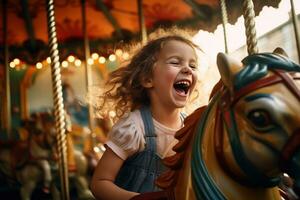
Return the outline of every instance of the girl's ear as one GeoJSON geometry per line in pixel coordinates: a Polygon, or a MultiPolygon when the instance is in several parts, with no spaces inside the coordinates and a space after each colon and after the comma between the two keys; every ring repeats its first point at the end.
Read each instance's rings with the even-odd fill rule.
{"type": "Polygon", "coordinates": [[[142,79],[141,83],[143,87],[148,88],[152,88],[153,87],[153,83],[152,78],[146,77],[142,79]]]}

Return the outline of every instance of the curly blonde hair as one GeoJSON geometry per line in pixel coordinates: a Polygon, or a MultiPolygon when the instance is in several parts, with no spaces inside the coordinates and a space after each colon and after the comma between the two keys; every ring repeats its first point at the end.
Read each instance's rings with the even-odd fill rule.
{"type": "Polygon", "coordinates": [[[173,28],[167,30],[159,29],[149,35],[148,42],[144,45],[138,44],[133,51],[131,59],[126,63],[110,73],[105,84],[104,92],[97,97],[97,111],[100,116],[109,116],[109,112],[114,111],[115,116],[112,117],[114,122],[126,114],[144,105],[150,105],[150,100],[147,91],[147,89],[142,86],[142,81],[152,77],[153,68],[157,55],[160,51],[165,43],[172,40],[175,40],[183,42],[195,49],[200,49],[197,45],[193,43],[188,32],[173,28]]]}

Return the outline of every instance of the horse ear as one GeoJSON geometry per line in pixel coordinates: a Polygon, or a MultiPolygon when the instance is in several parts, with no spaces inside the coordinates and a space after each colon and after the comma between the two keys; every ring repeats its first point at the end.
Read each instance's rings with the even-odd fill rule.
{"type": "Polygon", "coordinates": [[[224,85],[229,89],[231,93],[233,93],[234,85],[234,78],[235,74],[241,70],[243,65],[241,64],[243,63],[239,62],[236,60],[223,53],[219,53],[217,56],[217,64],[221,79],[224,85]]]}
{"type": "Polygon", "coordinates": [[[279,47],[277,47],[273,52],[273,53],[278,54],[279,54],[288,58],[289,57],[283,48],[279,47]]]}

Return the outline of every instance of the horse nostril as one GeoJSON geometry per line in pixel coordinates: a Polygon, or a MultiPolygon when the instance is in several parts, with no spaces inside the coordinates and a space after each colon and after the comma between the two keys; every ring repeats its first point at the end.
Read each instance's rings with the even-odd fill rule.
{"type": "Polygon", "coordinates": [[[296,194],[297,195],[297,199],[299,199],[300,197],[300,186],[295,185],[293,188],[293,190],[296,194]]]}
{"type": "Polygon", "coordinates": [[[288,162],[293,156],[300,148],[300,128],[297,128],[293,133],[292,135],[287,142],[284,147],[282,153],[282,158],[284,162],[288,162]]]}

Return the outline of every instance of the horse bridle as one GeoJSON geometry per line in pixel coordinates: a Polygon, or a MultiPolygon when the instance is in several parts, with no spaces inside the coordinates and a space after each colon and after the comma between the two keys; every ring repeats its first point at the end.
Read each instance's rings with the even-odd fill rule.
{"type": "MultiPolygon", "coordinates": [[[[274,186],[278,184],[278,178],[273,179],[268,177],[260,172],[246,157],[243,153],[241,145],[238,137],[236,124],[235,123],[235,114],[232,108],[239,100],[241,98],[247,94],[255,90],[278,83],[283,82],[284,84],[298,100],[300,103],[300,92],[293,80],[300,80],[300,77],[295,75],[295,73],[289,73],[284,71],[278,70],[271,70],[274,74],[258,80],[243,87],[239,90],[234,92],[234,96],[230,95],[229,90],[223,90],[221,95],[221,103],[217,110],[215,127],[215,145],[218,161],[222,164],[226,171],[239,181],[245,184],[250,185],[233,174],[226,163],[223,152],[223,138],[224,136],[223,125],[221,122],[221,117],[225,121],[225,125],[227,128],[228,136],[230,141],[237,149],[233,148],[233,152],[234,156],[238,163],[244,167],[243,170],[246,174],[250,174],[249,178],[252,180],[251,185],[259,183],[264,187],[274,186]],[[216,134],[218,131],[221,134],[216,134]]],[[[281,168],[286,169],[289,167],[288,164],[293,155],[300,146],[300,128],[298,128],[289,139],[283,148],[280,157],[281,168]]]]}

